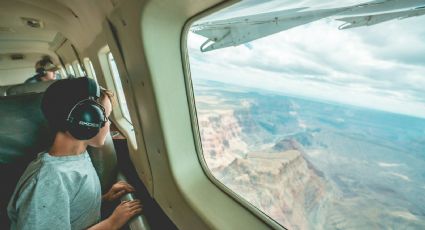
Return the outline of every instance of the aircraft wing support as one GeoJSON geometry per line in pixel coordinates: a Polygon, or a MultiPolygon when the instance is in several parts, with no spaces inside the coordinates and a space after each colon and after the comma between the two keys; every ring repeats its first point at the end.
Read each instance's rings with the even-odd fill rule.
{"type": "Polygon", "coordinates": [[[340,26],[339,29],[346,29],[364,26],[369,26],[381,23],[387,21],[399,18],[401,20],[406,18],[418,16],[423,15],[425,14],[425,8],[421,7],[417,8],[403,11],[387,13],[367,15],[358,16],[352,17],[348,17],[336,19],[337,20],[346,22],[346,23],[340,26]]]}

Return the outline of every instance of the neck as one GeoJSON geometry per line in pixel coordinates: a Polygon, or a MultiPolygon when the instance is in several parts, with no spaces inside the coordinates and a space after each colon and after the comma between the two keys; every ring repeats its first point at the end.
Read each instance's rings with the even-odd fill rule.
{"type": "Polygon", "coordinates": [[[49,149],[49,154],[53,156],[63,156],[78,155],[86,151],[87,145],[85,141],[78,140],[73,137],[68,133],[60,132],[58,132],[55,137],[53,144],[50,150],[49,149]]]}

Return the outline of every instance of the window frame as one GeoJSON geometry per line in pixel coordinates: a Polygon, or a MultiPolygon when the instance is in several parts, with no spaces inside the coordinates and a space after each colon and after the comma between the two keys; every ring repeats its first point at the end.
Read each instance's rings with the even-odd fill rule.
{"type": "Polygon", "coordinates": [[[97,82],[98,82],[96,73],[93,65],[90,59],[91,58],[85,57],[83,60],[85,67],[86,70],[89,77],[93,79],[97,82]]]}
{"type": "MultiPolygon", "coordinates": [[[[107,88],[114,92],[117,103],[113,103],[112,118],[114,123],[123,133],[127,138],[133,149],[133,150],[137,150],[138,146],[137,142],[136,135],[132,122],[125,117],[120,104],[118,97],[117,89],[114,81],[114,77],[111,69],[107,54],[111,51],[107,44],[106,46],[102,47],[98,52],[98,56],[101,68],[103,75],[107,88]]],[[[127,103],[128,112],[130,110],[127,103]]],[[[124,95],[125,98],[125,92],[124,95]]]]}
{"type": "Polygon", "coordinates": [[[282,225],[245,199],[245,198],[226,186],[212,174],[204,158],[201,138],[195,101],[194,91],[192,81],[192,75],[190,69],[190,65],[188,47],[188,35],[192,24],[198,20],[203,18],[217,11],[231,6],[233,4],[220,4],[220,5],[196,15],[186,22],[182,31],[181,47],[182,59],[184,73],[186,92],[187,98],[189,105],[191,124],[197,157],[201,165],[203,171],[209,180],[222,191],[228,195],[241,205],[260,219],[275,229],[288,229],[282,225]]]}
{"type": "Polygon", "coordinates": [[[115,59],[111,51],[110,51],[106,53],[106,55],[107,59],[110,73],[112,77],[113,82],[116,93],[116,97],[123,117],[125,119],[132,125],[130,114],[128,107],[127,99],[125,97],[124,89],[122,85],[121,79],[121,75],[119,73],[118,67],[116,64],[115,59]],[[115,76],[112,65],[109,55],[112,57],[115,63],[115,67],[118,74],[118,76],[115,76]],[[118,92],[119,87],[121,89],[121,93],[118,92]],[[123,111],[126,109],[124,107],[126,106],[127,113],[123,111]]]}
{"type": "Polygon", "coordinates": [[[70,64],[69,63],[65,65],[66,72],[68,73],[67,79],[69,76],[70,75],[74,75],[72,76],[76,77],[74,67],[70,64]]]}
{"type": "Polygon", "coordinates": [[[78,60],[74,60],[72,63],[72,65],[74,69],[74,70],[76,73],[77,74],[76,77],[83,77],[84,75],[84,73],[80,64],[78,60]]]}

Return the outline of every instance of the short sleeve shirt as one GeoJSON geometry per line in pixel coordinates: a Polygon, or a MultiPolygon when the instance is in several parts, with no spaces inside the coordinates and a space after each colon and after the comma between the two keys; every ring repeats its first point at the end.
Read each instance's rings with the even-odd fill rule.
{"type": "Polygon", "coordinates": [[[85,229],[95,224],[100,221],[101,191],[99,179],[89,157],[88,153],[85,152],[79,155],[67,156],[52,156],[47,153],[40,153],[35,160],[31,162],[20,179],[8,206],[8,214],[11,221],[11,229],[85,229]]]}

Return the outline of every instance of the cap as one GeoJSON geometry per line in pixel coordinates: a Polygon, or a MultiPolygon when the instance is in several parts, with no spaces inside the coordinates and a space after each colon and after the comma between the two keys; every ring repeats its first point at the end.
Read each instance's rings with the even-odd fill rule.
{"type": "Polygon", "coordinates": [[[53,62],[49,59],[42,59],[40,60],[36,63],[35,68],[36,70],[40,68],[42,68],[46,71],[55,71],[59,69],[57,66],[53,64],[53,62]]]}

